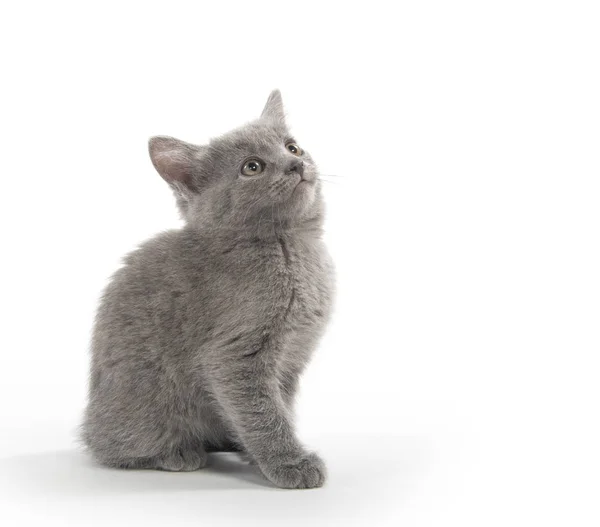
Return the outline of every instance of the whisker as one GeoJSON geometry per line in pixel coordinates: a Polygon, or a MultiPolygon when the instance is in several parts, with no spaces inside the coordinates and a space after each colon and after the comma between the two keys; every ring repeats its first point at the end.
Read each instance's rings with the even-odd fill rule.
{"type": "Polygon", "coordinates": [[[324,179],[319,178],[319,181],[328,183],[337,185],[341,183],[337,181],[332,181],[324,179]]]}

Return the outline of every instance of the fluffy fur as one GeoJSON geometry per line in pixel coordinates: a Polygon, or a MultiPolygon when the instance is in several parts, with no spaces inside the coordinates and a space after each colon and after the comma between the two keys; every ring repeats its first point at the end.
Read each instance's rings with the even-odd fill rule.
{"type": "Polygon", "coordinates": [[[280,92],[272,92],[260,118],[201,147],[168,137],[151,138],[149,148],[154,167],[173,189],[186,226],[155,236],[125,258],[125,265],[116,272],[103,295],[93,332],[89,400],[83,425],[83,440],[99,463],[121,468],[152,468],[177,471],[198,469],[206,465],[208,451],[229,450],[243,451],[272,483],[283,488],[308,488],[323,485],[326,467],[317,455],[306,450],[296,437],[293,422],[293,403],[300,376],[325,328],[332,301],[332,266],[321,238],[323,210],[318,172],[308,152],[294,154],[287,145],[294,141],[286,126],[280,92]],[[263,162],[265,171],[256,175],[243,175],[242,168],[250,158],[263,162]]]}

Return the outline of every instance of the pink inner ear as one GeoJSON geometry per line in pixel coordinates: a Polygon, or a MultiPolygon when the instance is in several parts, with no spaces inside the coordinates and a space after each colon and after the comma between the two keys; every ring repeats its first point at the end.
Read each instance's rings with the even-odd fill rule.
{"type": "Polygon", "coordinates": [[[194,160],[192,153],[187,151],[185,146],[174,145],[169,142],[167,145],[163,140],[158,140],[151,143],[150,152],[152,161],[156,169],[163,178],[171,185],[176,184],[182,185],[192,190],[194,185],[192,174],[193,174],[194,160]]]}
{"type": "Polygon", "coordinates": [[[198,173],[202,147],[185,142],[169,136],[154,136],[149,141],[149,151],[152,162],[154,166],[164,180],[179,191],[198,191],[197,187],[198,183],[196,174],[198,173]]]}
{"type": "Polygon", "coordinates": [[[179,150],[168,150],[158,153],[154,158],[154,163],[161,176],[168,181],[176,181],[187,185],[190,181],[191,177],[190,170],[191,159],[179,150]]]}

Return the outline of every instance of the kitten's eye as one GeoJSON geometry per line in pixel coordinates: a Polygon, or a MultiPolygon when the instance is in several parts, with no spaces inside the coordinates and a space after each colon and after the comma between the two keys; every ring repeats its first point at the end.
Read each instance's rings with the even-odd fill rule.
{"type": "Polygon", "coordinates": [[[264,163],[257,159],[253,159],[246,162],[243,166],[241,170],[242,174],[246,176],[254,176],[262,173],[265,167],[264,163]]]}
{"type": "Polygon", "coordinates": [[[292,142],[286,144],[286,148],[293,154],[297,156],[301,156],[303,154],[303,150],[296,144],[292,142]]]}

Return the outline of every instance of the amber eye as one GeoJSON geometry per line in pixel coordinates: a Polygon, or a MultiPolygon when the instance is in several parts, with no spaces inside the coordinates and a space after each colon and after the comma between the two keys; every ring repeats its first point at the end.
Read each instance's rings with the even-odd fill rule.
{"type": "Polygon", "coordinates": [[[253,159],[246,162],[243,166],[241,170],[242,174],[246,176],[254,176],[262,173],[265,167],[264,163],[257,159],[253,159]]]}
{"type": "Polygon", "coordinates": [[[286,144],[286,148],[293,154],[297,156],[301,156],[303,153],[302,149],[296,144],[292,142],[286,144]]]}

